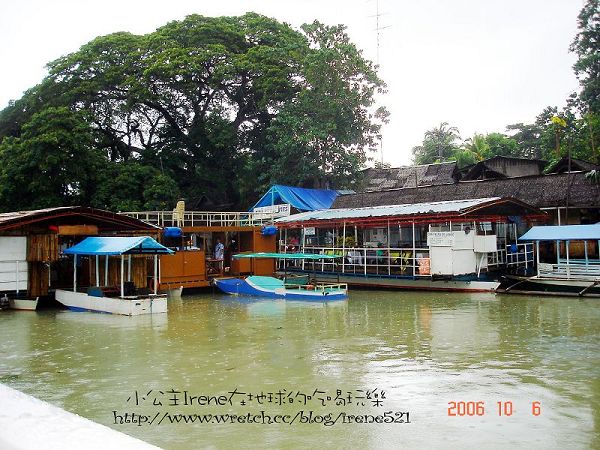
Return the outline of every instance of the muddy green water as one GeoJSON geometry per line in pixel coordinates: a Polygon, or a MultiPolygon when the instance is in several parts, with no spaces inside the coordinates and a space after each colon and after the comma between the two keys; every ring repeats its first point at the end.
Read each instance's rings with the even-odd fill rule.
{"type": "Polygon", "coordinates": [[[353,291],[348,301],[326,304],[273,301],[239,300],[210,293],[170,301],[168,314],[135,318],[52,310],[33,312],[0,311],[0,382],[108,426],[167,449],[216,448],[554,448],[600,448],[600,300],[459,294],[353,291]],[[297,418],[293,424],[232,423],[225,424],[171,423],[169,418],[178,414],[213,414],[260,415],[262,410],[273,417],[279,414],[297,418]],[[171,389],[195,395],[224,395],[233,390],[252,394],[285,392],[284,405],[235,394],[230,406],[172,406],[171,389]],[[315,416],[367,415],[385,422],[397,412],[409,412],[410,423],[363,423],[326,425],[302,423],[312,410],[315,416]],[[115,414],[135,413],[157,418],[152,425],[115,424],[115,414]],[[374,399],[360,399],[366,390],[385,391],[380,407],[374,399]],[[349,405],[336,405],[332,399],[339,388],[349,405]],[[448,416],[451,401],[459,402],[454,412],[465,415],[448,416]],[[467,402],[485,402],[478,412],[467,402]],[[497,402],[502,402],[503,414],[499,415],[497,402]],[[539,401],[539,412],[532,404],[539,401]]]}

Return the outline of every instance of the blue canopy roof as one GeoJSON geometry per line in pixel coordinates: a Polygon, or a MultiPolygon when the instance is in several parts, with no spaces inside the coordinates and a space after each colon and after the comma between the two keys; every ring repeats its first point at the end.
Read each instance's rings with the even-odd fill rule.
{"type": "Polygon", "coordinates": [[[579,240],[600,240],[600,224],[594,224],[592,225],[575,225],[553,226],[534,226],[522,236],[518,239],[523,240],[545,241],[544,240],[554,241],[579,240]]]}
{"type": "Polygon", "coordinates": [[[286,203],[301,211],[310,211],[330,208],[336,198],[339,194],[339,191],[333,190],[311,189],[287,186],[279,185],[273,185],[251,209],[251,212],[255,207],[260,207],[286,203]]]}
{"type": "Polygon", "coordinates": [[[85,255],[110,255],[133,254],[171,254],[175,252],[165,247],[149,236],[141,236],[139,237],[88,237],[79,243],[65,250],[64,254],[85,255]]]}

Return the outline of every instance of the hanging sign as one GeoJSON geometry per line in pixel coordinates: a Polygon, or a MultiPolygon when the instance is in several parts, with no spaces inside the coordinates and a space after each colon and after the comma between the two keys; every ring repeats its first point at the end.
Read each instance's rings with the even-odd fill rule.
{"type": "Polygon", "coordinates": [[[307,236],[313,236],[316,234],[316,230],[315,227],[306,227],[308,228],[304,228],[304,235],[307,236]]]}

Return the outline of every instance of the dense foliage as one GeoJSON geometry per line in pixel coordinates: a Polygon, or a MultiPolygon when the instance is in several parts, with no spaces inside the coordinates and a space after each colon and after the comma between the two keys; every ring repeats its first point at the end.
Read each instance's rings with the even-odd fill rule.
{"type": "Polygon", "coordinates": [[[372,66],[350,42],[342,26],[329,27],[317,22],[298,29],[252,12],[243,16],[213,18],[194,15],[168,24],[147,35],[117,33],[96,38],[73,53],[48,64],[49,76],[0,113],[0,211],[69,204],[79,204],[118,210],[171,208],[178,198],[185,197],[189,208],[199,208],[207,203],[244,205],[273,182],[316,187],[334,185],[341,188],[351,183],[376,143],[386,112],[374,107],[374,96],[385,88],[372,66]]]}
{"type": "Polygon", "coordinates": [[[561,110],[556,107],[547,107],[540,113],[533,124],[514,124],[506,126],[506,133],[477,134],[459,143],[459,130],[445,122],[425,133],[423,143],[412,150],[415,163],[426,164],[442,161],[456,160],[460,167],[466,166],[496,155],[545,160],[549,165],[566,155],[596,163],[600,163],[598,144],[600,140],[600,0],[587,0],[578,17],[578,33],[569,49],[576,54],[578,59],[573,68],[581,84],[581,91],[567,99],[567,106],[561,110]]]}

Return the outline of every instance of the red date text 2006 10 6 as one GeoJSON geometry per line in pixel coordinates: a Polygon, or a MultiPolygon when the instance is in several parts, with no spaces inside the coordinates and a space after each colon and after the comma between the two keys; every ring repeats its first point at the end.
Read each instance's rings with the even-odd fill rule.
{"type": "MultiPolygon", "coordinates": [[[[448,404],[448,416],[456,416],[460,417],[467,416],[485,416],[489,411],[489,406],[487,409],[484,401],[450,401],[448,404]]],[[[511,416],[517,412],[513,405],[513,401],[497,401],[491,408],[494,413],[499,416],[511,416]]],[[[534,416],[538,416],[541,415],[541,403],[538,401],[534,401],[530,403],[530,408],[529,413],[534,416]]]]}

